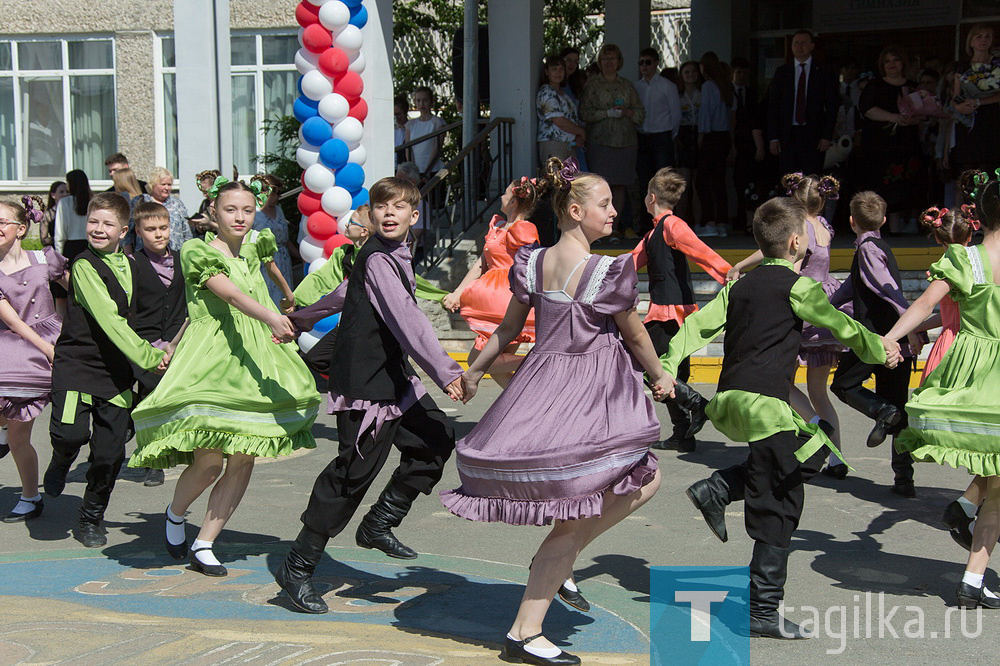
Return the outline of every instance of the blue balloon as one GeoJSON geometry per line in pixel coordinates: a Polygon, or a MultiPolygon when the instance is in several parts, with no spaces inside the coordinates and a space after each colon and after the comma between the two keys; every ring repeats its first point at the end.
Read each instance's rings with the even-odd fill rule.
{"type": "Polygon", "coordinates": [[[305,121],[318,115],[318,111],[315,106],[311,106],[306,102],[312,102],[312,100],[308,100],[308,98],[299,97],[293,104],[293,114],[300,123],[304,123],[305,121]]]}
{"type": "Polygon", "coordinates": [[[298,93],[300,97],[303,97],[304,95],[302,87],[302,75],[297,78],[296,84],[298,93]]]}
{"type": "Polygon", "coordinates": [[[329,122],[320,117],[316,116],[303,121],[302,132],[303,136],[309,144],[323,146],[321,145],[332,138],[332,128],[329,122]]]}
{"type": "Polygon", "coordinates": [[[313,332],[320,334],[325,334],[337,326],[340,317],[340,313],[336,313],[315,323],[313,327],[313,332]]]}
{"type": "Polygon", "coordinates": [[[359,192],[353,196],[352,201],[352,209],[356,210],[361,206],[369,203],[369,192],[367,188],[362,188],[359,192]]]}
{"type": "Polygon", "coordinates": [[[349,157],[350,150],[346,143],[339,139],[331,138],[320,145],[320,161],[329,168],[335,170],[339,169],[345,165],[349,157]]]}
{"type": "Polygon", "coordinates": [[[359,28],[363,28],[366,24],[368,20],[368,12],[366,8],[360,5],[358,5],[351,8],[351,15],[349,23],[359,28]]]}
{"type": "Polygon", "coordinates": [[[362,5],[363,0],[341,0],[347,7],[352,8],[358,7],[362,5]]]}
{"type": "Polygon", "coordinates": [[[352,195],[358,193],[362,187],[365,179],[365,174],[363,168],[359,165],[355,163],[348,163],[336,172],[336,185],[340,186],[349,191],[352,195]]]}

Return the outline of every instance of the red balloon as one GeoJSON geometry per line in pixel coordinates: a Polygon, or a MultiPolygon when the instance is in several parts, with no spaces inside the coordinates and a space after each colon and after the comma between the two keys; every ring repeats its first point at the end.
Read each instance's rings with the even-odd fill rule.
{"type": "Polygon", "coordinates": [[[300,26],[304,28],[319,22],[318,15],[319,7],[304,0],[295,8],[295,17],[300,26]]]}
{"type": "Polygon", "coordinates": [[[347,116],[355,118],[363,124],[368,114],[368,107],[367,103],[364,99],[360,97],[350,104],[350,109],[347,116]]]}
{"type": "Polygon", "coordinates": [[[364,85],[361,77],[357,72],[348,71],[337,81],[334,88],[337,93],[345,97],[348,101],[352,101],[360,97],[364,89],[364,85]]]}
{"type": "Polygon", "coordinates": [[[321,72],[330,77],[336,79],[340,77],[347,71],[349,64],[349,60],[347,54],[340,48],[334,47],[328,49],[321,54],[318,61],[318,66],[321,72]]]}
{"type": "Polygon", "coordinates": [[[303,215],[310,216],[318,211],[322,210],[321,201],[321,195],[312,192],[304,189],[298,196],[297,201],[299,210],[303,215]]]}
{"type": "Polygon", "coordinates": [[[329,49],[332,44],[332,36],[331,32],[318,23],[305,27],[303,34],[303,43],[306,49],[314,53],[320,54],[329,49]]]}
{"type": "Polygon", "coordinates": [[[337,221],[323,210],[310,214],[307,221],[307,229],[309,234],[318,241],[325,241],[332,236],[337,233],[337,221]]]}
{"type": "Polygon", "coordinates": [[[326,258],[330,257],[336,248],[345,245],[350,244],[352,241],[345,236],[339,234],[335,234],[326,240],[323,247],[323,253],[326,258]]]}

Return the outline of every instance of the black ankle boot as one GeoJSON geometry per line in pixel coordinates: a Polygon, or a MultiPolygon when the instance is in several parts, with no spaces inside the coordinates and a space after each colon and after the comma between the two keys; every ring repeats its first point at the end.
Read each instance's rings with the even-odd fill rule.
{"type": "Polygon", "coordinates": [[[894,428],[900,421],[902,417],[902,412],[892,404],[886,403],[877,410],[875,416],[875,424],[867,439],[867,447],[874,448],[882,444],[888,435],[894,433],[894,428]]]}
{"type": "Polygon", "coordinates": [[[751,636],[790,640],[812,638],[813,634],[804,630],[796,624],[781,616],[778,609],[784,593],[784,586],[787,575],[788,549],[770,545],[755,541],[750,568],[750,585],[747,592],[747,609],[748,619],[747,628],[751,636]]]}
{"type": "Polygon", "coordinates": [[[328,612],[328,606],[312,585],[312,576],[323,555],[325,547],[329,539],[327,535],[315,532],[304,525],[286,558],[275,573],[275,580],[288,596],[295,610],[306,613],[319,614],[328,612]]]}
{"type": "Polygon", "coordinates": [[[400,559],[414,559],[418,556],[416,552],[403,544],[392,534],[391,529],[399,526],[406,515],[419,492],[390,480],[380,496],[363,519],[356,533],[356,542],[358,546],[368,549],[377,548],[390,557],[400,559]]]}
{"type": "Polygon", "coordinates": [[[86,493],[79,510],[79,519],[76,538],[87,548],[104,547],[107,543],[107,539],[101,526],[105,510],[107,505],[106,501],[86,493]]]}
{"type": "Polygon", "coordinates": [[[675,387],[675,395],[674,402],[687,413],[689,424],[685,437],[692,438],[700,431],[708,420],[705,409],[709,401],[702,396],[685,382],[677,381],[675,387]]]}
{"type": "Polygon", "coordinates": [[[695,483],[686,490],[687,495],[694,505],[702,514],[708,526],[717,537],[724,543],[728,540],[727,530],[725,520],[725,508],[731,501],[728,483],[719,472],[714,472],[711,476],[695,483]]]}
{"type": "Polygon", "coordinates": [[[867,439],[867,447],[873,448],[882,444],[887,436],[893,432],[894,428],[901,420],[903,416],[901,411],[885,399],[879,396],[872,391],[863,387],[850,388],[845,390],[834,386],[833,391],[836,396],[847,405],[873,419],[875,424],[867,439]]]}
{"type": "Polygon", "coordinates": [[[43,477],[43,488],[45,493],[51,497],[58,497],[64,490],[66,483],[66,478],[76,458],[76,454],[65,456],[53,449],[52,457],[43,477]]]}

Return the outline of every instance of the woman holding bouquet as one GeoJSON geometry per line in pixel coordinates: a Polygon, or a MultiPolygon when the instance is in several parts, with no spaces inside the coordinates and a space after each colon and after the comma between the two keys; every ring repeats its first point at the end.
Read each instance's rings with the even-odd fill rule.
{"type": "Polygon", "coordinates": [[[956,175],[968,169],[980,169],[992,172],[1000,162],[1000,54],[993,50],[994,28],[986,24],[975,24],[970,30],[966,39],[966,52],[970,58],[967,62],[959,63],[951,105],[959,115],[955,124],[955,144],[949,156],[949,165],[956,175]]]}

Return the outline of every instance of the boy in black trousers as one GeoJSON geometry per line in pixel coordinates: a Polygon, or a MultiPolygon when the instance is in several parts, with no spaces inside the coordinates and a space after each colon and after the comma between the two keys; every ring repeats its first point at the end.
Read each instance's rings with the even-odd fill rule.
{"type": "Polygon", "coordinates": [[[140,338],[129,325],[134,313],[137,274],[134,262],[121,252],[120,243],[128,229],[129,205],[118,193],[99,193],[92,198],[88,207],[86,231],[88,246],[72,263],[67,313],[60,336],[56,343],[52,374],[52,410],[50,433],[54,453],[42,481],[46,493],[54,498],[63,492],[69,470],[84,445],[90,444],[90,466],[87,472],[87,486],[79,512],[77,538],[87,547],[101,547],[107,543],[101,524],[124,457],[133,400],[132,386],[135,381],[132,363],[144,370],[165,371],[164,353],[140,338]]]}
{"type": "Polygon", "coordinates": [[[827,447],[836,450],[819,424],[808,424],[789,407],[788,398],[793,383],[803,321],[828,330],[868,362],[895,364],[898,346],[883,339],[831,306],[820,284],[793,271],[793,264],[804,257],[808,244],[805,208],[793,198],[775,198],[763,204],[754,214],[754,236],[765,258],[759,267],[737,281],[729,283],[705,308],[686,319],[662,361],[665,370],[672,375],[682,360],[726,330],[723,365],[717,392],[706,411],[716,428],[732,440],[749,442],[747,462],[717,472],[692,486],[686,491],[716,536],[726,542],[725,505],[742,498],[745,502],[745,525],[754,544],[747,601],[750,635],[791,639],[811,637],[797,625],[781,617],[777,610],[783,597],[789,545],[801,515],[804,498],[803,483],[819,471],[827,447]]]}
{"type": "Polygon", "coordinates": [[[301,518],[304,526],[275,576],[297,611],[323,614],[329,609],[310,581],[329,539],[338,535],[350,521],[385,462],[393,444],[401,451],[401,463],[374,506],[362,521],[356,536],[359,546],[377,548],[393,556],[408,559],[416,555],[396,540],[389,529],[398,526],[419,494],[427,494],[440,479],[444,465],[456,445],[453,430],[410,367],[406,356],[411,356],[453,400],[461,399],[461,367],[443,351],[427,318],[415,303],[412,266],[406,240],[410,227],[417,221],[420,195],[416,187],[401,178],[384,178],[371,187],[370,197],[376,232],[355,254],[330,365],[338,370],[330,375],[330,411],[337,414],[339,454],[317,478],[307,507],[301,518]]]}
{"type": "MultiPolygon", "coordinates": [[[[902,292],[902,282],[895,258],[889,245],[881,239],[879,230],[885,222],[886,203],[880,196],[869,190],[855,194],[850,203],[850,223],[857,236],[850,276],[830,298],[832,305],[853,302],[853,316],[858,322],[882,335],[889,332],[900,316],[910,306],[902,292]]],[[[890,435],[894,436],[906,426],[905,405],[908,398],[912,361],[923,342],[917,334],[910,334],[908,344],[900,346],[904,361],[892,369],[864,362],[852,351],[842,352],[831,386],[832,393],[846,404],[873,419],[875,424],[867,439],[867,447],[877,447],[890,435]],[[875,374],[876,392],[863,387],[862,383],[875,374]]],[[[915,497],[913,461],[909,453],[900,453],[892,446],[891,463],[894,475],[893,493],[910,498],[915,497]]]]}

